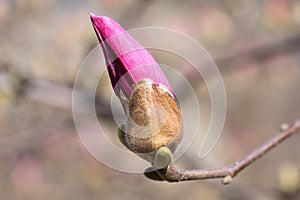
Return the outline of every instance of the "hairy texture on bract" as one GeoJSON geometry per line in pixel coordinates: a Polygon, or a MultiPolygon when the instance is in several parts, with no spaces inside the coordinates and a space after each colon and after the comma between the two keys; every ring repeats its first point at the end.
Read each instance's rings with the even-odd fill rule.
{"type": "Polygon", "coordinates": [[[130,118],[128,122],[127,133],[127,141],[132,151],[138,153],[147,153],[155,151],[162,147],[169,147],[173,151],[175,150],[182,136],[182,120],[180,111],[176,102],[172,96],[162,88],[157,85],[158,84],[142,82],[137,85],[135,90],[131,96],[129,102],[129,114],[130,118]]]}

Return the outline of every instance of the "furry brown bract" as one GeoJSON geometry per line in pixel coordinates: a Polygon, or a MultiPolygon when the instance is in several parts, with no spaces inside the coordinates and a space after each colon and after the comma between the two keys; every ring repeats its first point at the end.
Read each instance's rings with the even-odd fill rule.
{"type": "Polygon", "coordinates": [[[182,119],[179,107],[173,97],[162,84],[160,85],[147,80],[148,81],[143,81],[136,85],[136,87],[129,100],[129,109],[128,113],[129,117],[127,128],[127,134],[126,139],[128,146],[133,152],[140,153],[147,153],[156,151],[162,147],[168,147],[171,151],[175,150],[182,136],[182,119]]]}

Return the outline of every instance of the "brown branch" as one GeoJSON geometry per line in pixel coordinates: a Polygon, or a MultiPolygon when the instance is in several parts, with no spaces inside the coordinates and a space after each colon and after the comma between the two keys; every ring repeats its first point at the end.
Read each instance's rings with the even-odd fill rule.
{"type": "Polygon", "coordinates": [[[230,183],[233,177],[234,177],[241,171],[248,166],[254,161],[263,156],[268,152],[286,139],[293,135],[296,132],[300,131],[300,120],[297,120],[290,126],[284,130],[261,146],[257,148],[241,159],[234,163],[230,165],[221,168],[207,169],[187,170],[177,169],[172,165],[168,166],[167,168],[163,169],[157,171],[160,176],[165,180],[169,182],[175,182],[193,180],[207,179],[218,178],[223,178],[222,184],[226,184],[230,183]]]}

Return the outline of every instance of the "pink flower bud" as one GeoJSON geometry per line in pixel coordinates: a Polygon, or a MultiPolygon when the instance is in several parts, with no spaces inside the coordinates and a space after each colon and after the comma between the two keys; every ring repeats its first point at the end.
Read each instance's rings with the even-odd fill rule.
{"type": "Polygon", "coordinates": [[[136,84],[142,80],[149,79],[154,83],[164,85],[172,95],[172,91],[166,78],[159,65],[146,49],[143,47],[116,22],[110,18],[105,16],[97,16],[91,13],[90,16],[92,23],[103,50],[106,62],[112,85],[117,96],[120,96],[120,91],[124,94],[126,98],[129,98],[136,84]]]}
{"type": "Polygon", "coordinates": [[[119,132],[121,142],[132,151],[154,164],[157,168],[165,167],[170,164],[172,156],[170,152],[175,150],[182,136],[181,126],[182,120],[180,111],[166,77],[158,64],[148,51],[143,47],[133,38],[115,21],[107,17],[90,14],[93,25],[103,50],[112,85],[117,96],[119,97],[128,117],[126,129],[119,132]],[[158,151],[157,154],[150,153],[158,151]],[[165,151],[166,147],[170,150],[165,151]]]}

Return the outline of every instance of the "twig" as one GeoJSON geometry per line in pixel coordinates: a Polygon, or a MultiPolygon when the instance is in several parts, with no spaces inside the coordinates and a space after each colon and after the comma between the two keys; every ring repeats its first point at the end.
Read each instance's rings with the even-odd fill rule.
{"type": "Polygon", "coordinates": [[[172,165],[168,166],[167,168],[163,169],[157,171],[160,176],[165,180],[169,182],[175,182],[193,180],[207,179],[218,178],[223,178],[222,184],[227,184],[231,182],[233,177],[234,177],[241,171],[248,166],[254,161],[263,156],[268,152],[286,139],[293,135],[296,132],[300,131],[300,120],[297,120],[289,127],[284,130],[261,146],[257,148],[241,159],[234,163],[230,165],[220,168],[207,169],[187,170],[177,169],[172,165]]]}

